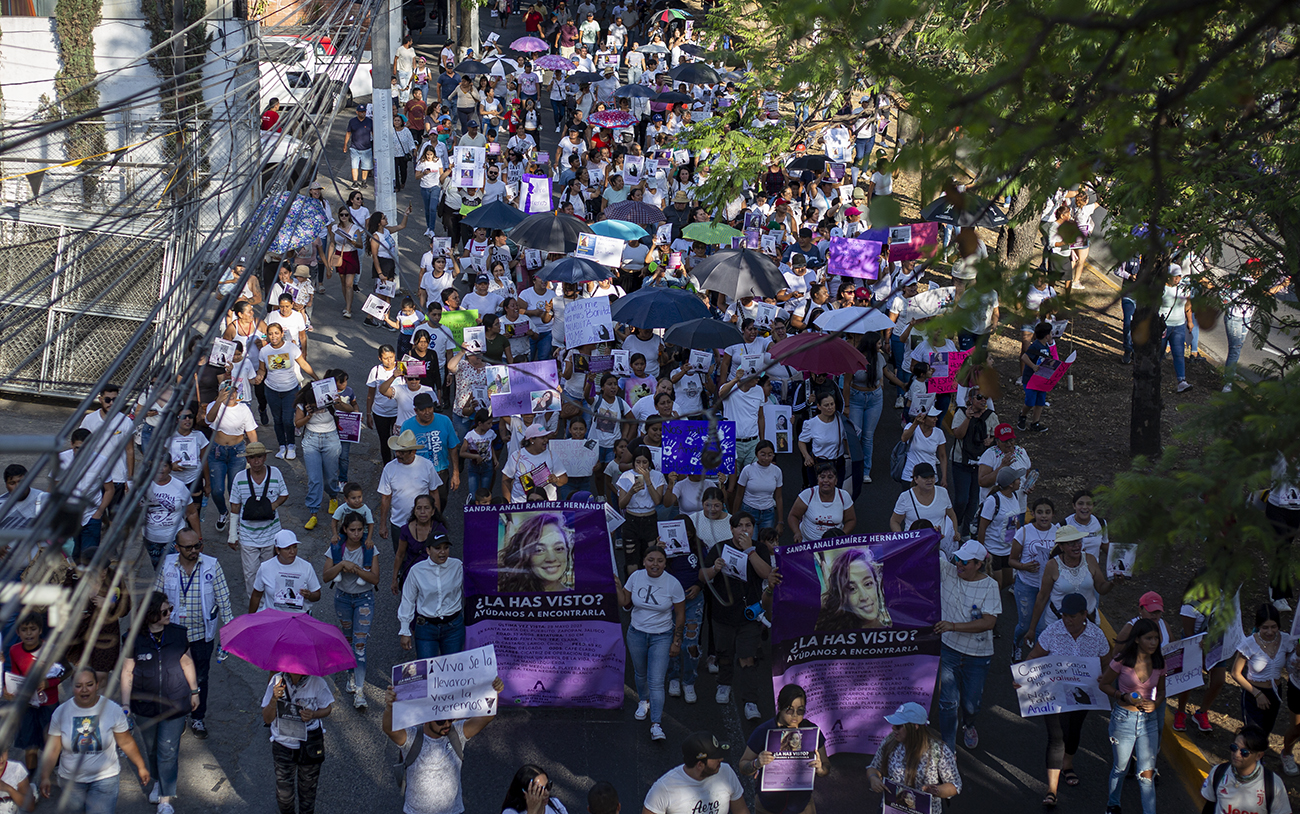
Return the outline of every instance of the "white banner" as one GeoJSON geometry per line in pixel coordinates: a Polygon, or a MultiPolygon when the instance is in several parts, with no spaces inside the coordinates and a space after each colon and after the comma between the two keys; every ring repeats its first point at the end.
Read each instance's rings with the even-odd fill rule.
{"type": "Polygon", "coordinates": [[[566,305],[564,311],[565,343],[567,347],[574,348],[584,345],[613,342],[614,336],[609,297],[603,296],[573,301],[566,305]]]}
{"type": "Polygon", "coordinates": [[[392,715],[394,729],[403,729],[436,720],[449,720],[491,716],[497,713],[497,694],[492,685],[498,674],[493,645],[486,646],[442,657],[417,660],[396,665],[392,669],[393,686],[397,696],[392,715]]]}
{"type": "Polygon", "coordinates": [[[595,439],[557,439],[549,441],[548,448],[553,464],[558,468],[563,468],[571,478],[586,477],[592,474],[599,456],[599,448],[595,439]]]}
{"type": "Polygon", "coordinates": [[[776,454],[794,451],[792,411],[791,406],[766,403],[761,408],[764,414],[764,439],[773,443],[776,454]]]}
{"type": "Polygon", "coordinates": [[[1031,717],[1077,710],[1105,710],[1111,708],[1099,687],[1100,665],[1099,659],[1080,659],[1048,657],[1027,660],[1011,666],[1013,684],[1017,686],[1016,691],[1022,717],[1031,717]]]}
{"type": "Polygon", "coordinates": [[[1202,646],[1207,634],[1203,633],[1167,644],[1162,650],[1165,660],[1166,697],[1173,697],[1183,692],[1201,687],[1204,683],[1202,646]]]}
{"type": "MultiPolygon", "coordinates": [[[[582,233],[578,235],[577,247],[573,253],[574,257],[585,258],[608,267],[617,268],[621,266],[623,250],[627,244],[622,239],[587,233],[582,233]]],[[[566,337],[568,329],[566,320],[566,337]]]]}

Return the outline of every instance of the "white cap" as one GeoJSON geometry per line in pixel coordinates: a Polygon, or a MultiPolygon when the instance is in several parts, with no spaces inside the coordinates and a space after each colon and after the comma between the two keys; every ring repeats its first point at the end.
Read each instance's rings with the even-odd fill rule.
{"type": "Polygon", "coordinates": [[[285,529],[275,534],[274,543],[277,549],[290,547],[298,545],[299,541],[293,531],[285,529]]]}

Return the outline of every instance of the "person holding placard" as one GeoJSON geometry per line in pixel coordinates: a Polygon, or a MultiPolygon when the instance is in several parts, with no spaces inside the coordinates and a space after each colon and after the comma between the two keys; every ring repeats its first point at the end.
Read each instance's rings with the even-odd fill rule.
{"type": "MultiPolygon", "coordinates": [[[[396,285],[398,271],[397,264],[400,259],[397,238],[393,232],[403,230],[407,225],[412,208],[409,203],[402,215],[401,222],[391,229],[385,212],[373,212],[366,224],[366,229],[369,236],[369,252],[373,261],[372,278],[375,282],[375,292],[384,302],[390,302],[395,288],[386,293],[381,293],[380,284],[396,285]]],[[[368,318],[366,324],[378,327],[377,322],[368,318]]]]}
{"type": "Polygon", "coordinates": [[[947,465],[948,461],[946,438],[944,431],[938,424],[944,412],[936,406],[931,406],[928,410],[915,416],[902,433],[901,440],[910,444],[902,476],[904,483],[913,477],[914,467],[926,462],[939,473],[938,487],[946,490],[948,481],[947,465]]]}
{"type": "Polygon", "coordinates": [[[532,349],[531,360],[538,361],[551,358],[552,352],[552,324],[554,317],[554,292],[546,281],[535,276],[531,287],[520,292],[519,296],[525,305],[523,312],[530,319],[530,329],[537,338],[531,339],[532,349]]]}
{"type": "MultiPolygon", "coordinates": [[[[745,750],[738,763],[739,774],[754,777],[756,786],[760,789],[756,798],[756,814],[816,814],[811,791],[763,791],[763,770],[777,758],[768,748],[769,734],[772,730],[786,730],[797,732],[807,723],[807,696],[802,687],[796,684],[787,684],[777,693],[776,716],[757,725],[747,740],[745,750]]],[[[802,742],[802,748],[814,754],[808,763],[817,777],[823,777],[830,773],[824,737],[818,728],[807,727],[804,732],[816,731],[816,744],[802,742]]]]}
{"type": "MultiPolygon", "coordinates": [[[[315,388],[303,388],[294,401],[294,426],[302,431],[301,442],[304,466],[308,480],[305,501],[309,516],[304,525],[307,530],[315,529],[319,521],[318,516],[326,492],[331,505],[336,505],[338,500],[339,462],[342,446],[335,418],[335,408],[332,399],[322,407],[318,403],[315,388]]],[[[326,378],[328,382],[333,383],[333,378],[326,378]]]]}
{"type": "Polygon", "coordinates": [[[751,607],[763,600],[763,580],[780,581],[779,573],[769,563],[770,552],[755,544],[753,518],[744,512],[730,517],[731,537],[713,546],[704,557],[699,575],[701,580],[711,584],[715,596],[722,600],[715,604],[712,629],[719,672],[715,701],[720,704],[730,703],[733,682],[748,721],[761,718],[757,704],[759,698],[758,677],[755,661],[760,647],[763,623],[752,617],[751,607]]]}
{"type": "Polygon", "coordinates": [[[665,679],[670,661],[680,655],[683,640],[685,591],[679,579],[666,573],[667,557],[665,550],[656,544],[646,549],[642,562],[644,570],[632,570],[625,584],[616,578],[615,583],[621,608],[631,611],[632,617],[626,636],[628,649],[632,660],[636,688],[639,700],[635,714],[636,720],[645,720],[648,714],[651,722],[650,732],[653,742],[667,739],[661,725],[665,696],[665,679]]]}
{"type": "Polygon", "coordinates": [[[385,442],[392,435],[398,412],[398,406],[392,398],[380,391],[383,386],[390,385],[393,379],[400,375],[395,349],[392,345],[384,344],[378,348],[379,363],[371,368],[367,381],[366,427],[377,431],[380,442],[381,462],[386,465],[391,459],[392,454],[385,442]]]}
{"type": "Polygon", "coordinates": [[[253,382],[265,384],[270,412],[279,449],[275,455],[291,460],[297,457],[292,429],[295,399],[300,389],[297,375],[293,369],[294,364],[314,380],[316,375],[298,347],[287,342],[282,327],[274,324],[267,327],[268,345],[261,350],[257,376],[253,382]]]}
{"type": "Polygon", "coordinates": [[[332,713],[334,698],[329,683],[322,677],[280,672],[271,677],[262,700],[262,721],[270,727],[271,752],[274,766],[277,805],[283,814],[297,810],[300,814],[314,814],[320,772],[324,759],[324,719],[332,713]]]}
{"type": "Polygon", "coordinates": [[[1109,777],[1108,811],[1117,811],[1121,801],[1122,788],[1131,756],[1136,755],[1139,788],[1143,814],[1156,814],[1155,759],[1159,744],[1160,721],[1157,710],[1165,698],[1165,660],[1161,651],[1160,632],[1154,622],[1144,619],[1133,626],[1128,638],[1119,642],[1119,650],[1099,681],[1102,692],[1111,697],[1113,703],[1109,731],[1112,753],[1112,764],[1109,777]]]}
{"type": "Polygon", "coordinates": [[[655,469],[651,451],[645,446],[638,446],[633,453],[633,469],[621,475],[616,484],[618,507],[624,514],[625,522],[622,528],[626,568],[629,575],[633,574],[644,557],[645,550],[655,542],[658,536],[656,507],[660,505],[666,488],[666,482],[663,475],[655,469]]]}
{"type": "Polygon", "coordinates": [[[930,726],[926,710],[914,701],[900,705],[894,713],[883,717],[891,726],[891,731],[877,752],[867,770],[868,782],[873,793],[883,793],[886,781],[929,795],[930,814],[941,814],[944,800],[957,796],[962,790],[962,781],[956,765],[954,750],[930,726]]]}
{"type": "Polygon", "coordinates": [[[524,429],[522,448],[509,456],[502,470],[503,494],[512,502],[520,503],[525,502],[528,490],[535,486],[544,490],[551,500],[557,500],[557,488],[567,483],[568,476],[564,469],[555,462],[548,449],[550,430],[535,422],[524,429]]]}
{"type": "MultiPolygon", "coordinates": [[[[1110,651],[1110,642],[1098,626],[1089,622],[1087,601],[1081,594],[1073,593],[1063,597],[1060,604],[1061,617],[1043,630],[1026,658],[1032,660],[1049,656],[1074,659],[1099,659],[1104,670],[1104,660],[1110,651]]],[[[1056,806],[1059,782],[1063,777],[1067,786],[1078,786],[1080,781],[1073,767],[1074,756],[1078,750],[1083,723],[1089,711],[1085,709],[1042,715],[1048,734],[1047,757],[1048,792],[1043,801],[1044,807],[1056,806]]]]}

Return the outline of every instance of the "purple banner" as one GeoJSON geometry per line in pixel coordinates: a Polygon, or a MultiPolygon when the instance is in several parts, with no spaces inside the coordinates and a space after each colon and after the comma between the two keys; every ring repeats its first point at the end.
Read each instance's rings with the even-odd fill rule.
{"type": "Polygon", "coordinates": [[[664,423],[662,434],[662,473],[667,473],[715,475],[719,473],[732,474],[736,472],[736,446],[735,423],[731,421],[717,421],[717,443],[709,439],[709,421],[672,420],[664,423]],[[704,460],[706,451],[720,454],[716,466],[706,468],[704,460]]]}
{"type": "Polygon", "coordinates": [[[909,700],[929,709],[938,673],[940,641],[933,628],[940,618],[938,533],[928,531],[852,536],[779,546],[776,553],[783,578],[774,598],[772,641],[774,691],[795,682],[808,692],[808,722],[820,726],[829,752],[875,753],[891,729],[883,716],[909,700]]]}
{"type": "Polygon", "coordinates": [[[624,646],[613,576],[613,566],[604,509],[596,504],[554,502],[527,504],[526,511],[510,505],[465,506],[464,573],[468,649],[493,644],[505,690],[500,695],[501,705],[620,708],[624,695],[624,646]]]}
{"type": "Polygon", "coordinates": [[[554,360],[545,360],[511,365],[493,365],[488,367],[488,391],[493,417],[559,410],[560,404],[558,369],[554,360]]]}
{"type": "Polygon", "coordinates": [[[884,243],[878,241],[855,238],[831,237],[827,269],[828,273],[872,280],[877,280],[879,275],[880,259],[884,243]]]}

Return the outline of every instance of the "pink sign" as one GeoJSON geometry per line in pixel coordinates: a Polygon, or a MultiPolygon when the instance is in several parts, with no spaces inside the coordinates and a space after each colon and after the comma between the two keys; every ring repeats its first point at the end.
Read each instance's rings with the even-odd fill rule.
{"type": "Polygon", "coordinates": [[[962,365],[971,352],[967,351],[958,351],[939,354],[931,354],[932,359],[931,364],[935,365],[935,357],[947,357],[948,375],[942,377],[934,376],[927,381],[927,392],[940,394],[947,393],[955,393],[957,389],[957,375],[962,365]]]}
{"type": "Polygon", "coordinates": [[[1029,390],[1046,392],[1051,391],[1062,379],[1077,358],[1077,353],[1072,353],[1065,361],[1055,360],[1045,360],[1033,374],[1026,386],[1029,390]]]}
{"type": "Polygon", "coordinates": [[[888,257],[890,262],[919,259],[933,255],[938,242],[938,224],[934,222],[924,222],[888,228],[889,236],[888,257]]]}

